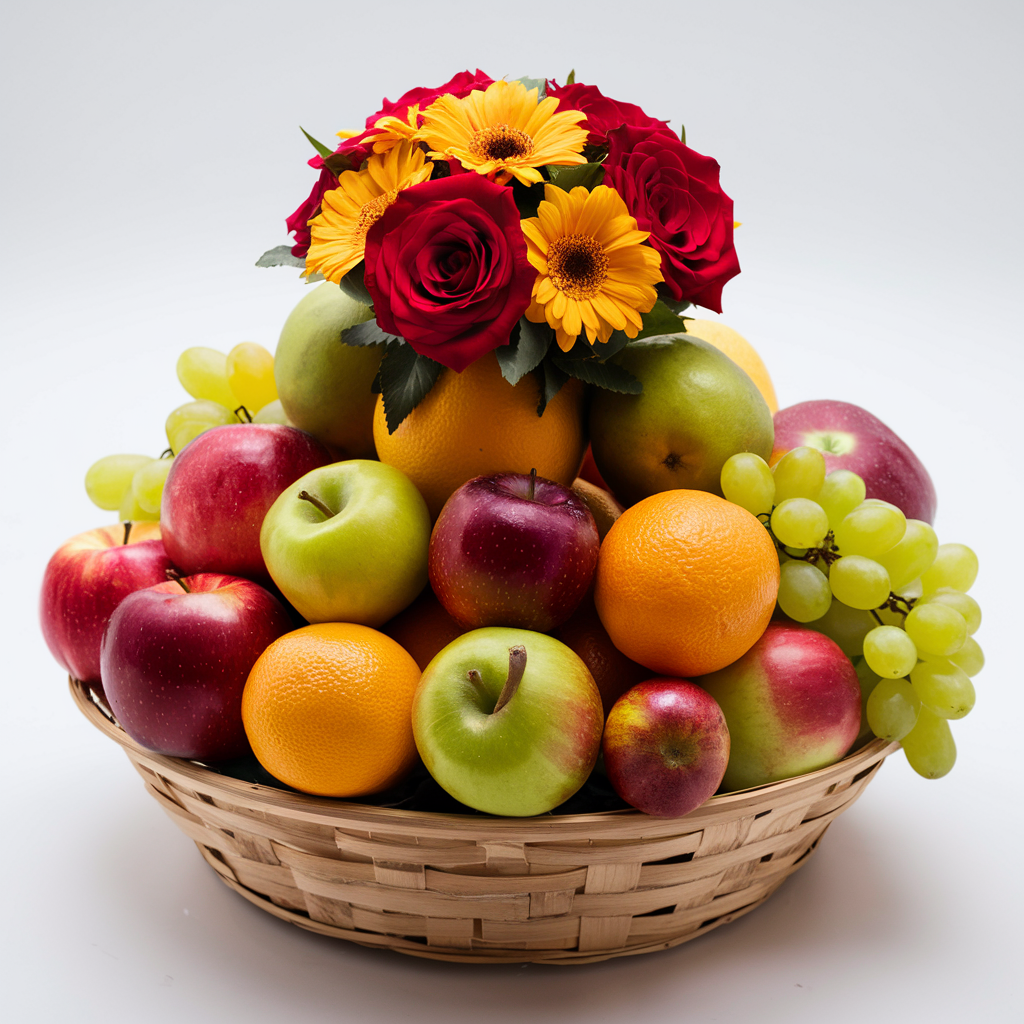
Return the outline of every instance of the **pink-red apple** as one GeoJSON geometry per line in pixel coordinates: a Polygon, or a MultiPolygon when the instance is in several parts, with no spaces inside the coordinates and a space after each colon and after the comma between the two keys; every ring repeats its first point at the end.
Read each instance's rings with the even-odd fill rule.
{"type": "Polygon", "coordinates": [[[113,612],[125,597],[138,590],[166,580],[166,571],[173,566],[161,542],[159,525],[150,521],[107,526],[88,531],[71,538],[54,553],[45,569],[40,598],[40,619],[44,638],[56,661],[75,678],[90,683],[100,683],[100,648],[103,632],[113,612]]]}
{"type": "Polygon", "coordinates": [[[165,547],[176,566],[184,573],[220,572],[266,582],[270,579],[260,547],[260,532],[265,514],[283,490],[306,473],[333,461],[325,446],[308,434],[286,425],[253,423],[215,427],[194,438],[176,457],[165,484],[161,508],[161,525],[165,547]]]}
{"type": "Polygon", "coordinates": [[[694,680],[712,695],[721,707],[731,735],[731,752],[723,783],[723,790],[744,789],[810,772],[830,765],[844,756],[858,736],[861,710],[860,686],[854,666],[834,641],[813,630],[773,621],[752,648],[732,665],[694,680]]]}
{"type": "Polygon", "coordinates": [[[650,815],[679,818],[703,803],[715,793],[723,779],[730,756],[730,734],[721,708],[706,691],[688,680],[659,677],[635,685],[616,701],[606,723],[602,745],[607,776],[617,794],[630,805],[650,815]]]}
{"type": "Polygon", "coordinates": [[[821,450],[825,456],[827,471],[846,469],[858,474],[865,482],[867,498],[876,498],[895,504],[908,518],[933,523],[936,509],[936,495],[933,483],[926,469],[908,445],[879,419],[859,406],[834,400],[819,400],[800,403],[777,412],[774,417],[775,437],[772,462],[783,453],[797,447],[808,446],[821,450]]]}
{"type": "Polygon", "coordinates": [[[467,630],[495,624],[547,632],[567,620],[585,595],[594,576],[600,544],[595,520],[584,500],[567,487],[533,475],[507,473],[471,479],[451,495],[440,513],[431,536],[428,559],[429,580],[438,598],[452,617],[467,630]]]}
{"type": "Polygon", "coordinates": [[[206,572],[165,582],[131,594],[117,607],[102,640],[101,667],[105,693],[113,713],[128,735],[145,747],[166,755],[214,762],[240,756],[250,750],[241,719],[241,696],[251,667],[270,643],[293,628],[287,613],[278,600],[254,581],[206,572]]]}

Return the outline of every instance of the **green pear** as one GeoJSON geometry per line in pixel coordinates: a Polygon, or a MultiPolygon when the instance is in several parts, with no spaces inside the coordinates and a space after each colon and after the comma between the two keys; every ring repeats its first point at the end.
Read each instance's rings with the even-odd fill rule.
{"type": "Polygon", "coordinates": [[[642,339],[629,344],[612,360],[641,381],[644,390],[637,396],[595,388],[590,411],[590,433],[595,464],[617,498],[628,506],[652,494],[678,488],[703,490],[721,495],[720,476],[723,464],[736,452],[754,452],[767,462],[772,452],[774,433],[771,411],[750,377],[724,353],[700,339],[686,333],[642,339]]]}
{"type": "Polygon", "coordinates": [[[345,295],[337,285],[326,282],[313,289],[296,305],[283,326],[276,350],[274,372],[278,393],[284,412],[291,423],[336,449],[339,459],[376,458],[372,429],[376,396],[370,389],[383,355],[383,346],[355,347],[344,344],[340,339],[343,330],[373,318],[372,309],[345,295]]]}

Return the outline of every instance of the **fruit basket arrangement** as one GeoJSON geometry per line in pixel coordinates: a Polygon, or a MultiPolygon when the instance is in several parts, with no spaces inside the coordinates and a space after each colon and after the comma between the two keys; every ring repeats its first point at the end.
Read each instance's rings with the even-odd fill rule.
{"type": "Polygon", "coordinates": [[[912,449],[864,408],[825,399],[778,410],[771,379],[753,347],[724,324],[687,315],[694,305],[721,312],[722,287],[737,273],[732,202],[719,185],[719,167],[663,122],[575,80],[499,80],[466,71],[440,87],[412,89],[331,148],[311,138],[318,181],[287,223],[295,242],[264,253],[259,266],[295,265],[313,286],[285,322],[275,354],[245,341],[227,353],[191,347],[178,359],[178,378],[194,400],[169,414],[164,456],[108,455],[85,474],[88,495],[120,521],[71,539],[49,560],[40,597],[43,632],[85,717],[123,748],[151,793],[229,887],[272,914],[315,932],[414,955],[458,961],[580,963],[675,946],[756,908],[800,865],[900,743],[919,774],[938,779],[956,760],[949,722],[970,712],[981,655],[974,552],[936,538],[934,486],[912,449]]]}

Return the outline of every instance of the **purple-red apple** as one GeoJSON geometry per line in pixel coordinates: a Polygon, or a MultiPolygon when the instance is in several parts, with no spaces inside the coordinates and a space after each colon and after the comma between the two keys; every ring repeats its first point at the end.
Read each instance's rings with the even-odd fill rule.
{"type": "Polygon", "coordinates": [[[594,518],[584,500],[567,487],[533,475],[506,473],[471,479],[451,495],[442,510],[431,534],[428,562],[430,583],[442,604],[458,623],[468,629],[497,625],[548,632],[568,619],[588,590],[595,572],[600,543],[594,518]]]}
{"type": "Polygon", "coordinates": [[[835,400],[819,400],[800,403],[778,411],[774,416],[775,436],[772,463],[785,452],[800,446],[809,446],[821,450],[825,457],[827,471],[846,469],[858,474],[865,482],[867,498],[881,499],[897,506],[908,518],[933,523],[936,509],[936,495],[933,483],[923,464],[904,441],[876,417],[859,406],[835,400]]]}
{"type": "Polygon", "coordinates": [[[730,733],[720,706],[704,689],[687,680],[659,677],[635,685],[616,701],[606,723],[602,746],[607,777],[618,795],[632,806],[650,815],[679,818],[707,801],[720,786],[730,757],[730,733]]]}
{"type": "Polygon", "coordinates": [[[104,526],[78,535],[65,542],[52,556],[44,572],[40,598],[40,620],[44,638],[55,659],[76,679],[90,683],[100,683],[100,648],[103,632],[113,612],[125,597],[135,591],[167,580],[166,571],[173,566],[161,542],[159,525],[150,521],[104,526]]]}
{"type": "Polygon", "coordinates": [[[325,446],[308,434],[285,425],[253,423],[214,427],[195,438],[176,456],[164,487],[161,509],[161,525],[165,547],[175,565],[184,573],[218,572],[266,582],[270,579],[260,547],[260,532],[265,514],[283,490],[306,473],[333,461],[325,446]]]}
{"type": "Polygon", "coordinates": [[[741,659],[718,671],[695,679],[722,707],[731,737],[731,752],[722,787],[726,790],[746,789],[830,766],[844,756],[858,736],[861,711],[860,685],[854,667],[836,643],[819,632],[785,623],[771,622],[760,639],[741,659]]]}
{"type": "Polygon", "coordinates": [[[161,754],[205,761],[216,761],[241,756],[250,750],[241,719],[241,696],[251,667],[270,643],[293,628],[287,613],[278,600],[253,581],[221,574],[204,573],[164,582],[129,595],[114,612],[102,641],[101,668],[106,697],[117,720],[136,742],[161,754]]]}

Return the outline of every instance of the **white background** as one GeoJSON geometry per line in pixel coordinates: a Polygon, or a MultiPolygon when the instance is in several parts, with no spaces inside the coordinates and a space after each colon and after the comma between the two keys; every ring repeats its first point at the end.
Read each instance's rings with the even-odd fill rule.
{"type": "Polygon", "coordinates": [[[1019,607],[1021,478],[1021,7],[1013,2],[699,3],[540,0],[536,3],[80,3],[6,4],[0,70],[6,107],[0,185],[3,219],[2,611],[4,682],[1,984],[10,1020],[23,1021],[623,1021],[1011,1021],[1022,1013],[1010,976],[1021,960],[1019,607]],[[735,199],[742,274],[725,288],[725,319],[752,340],[771,370],[783,405],[817,397],[855,401],[882,417],[917,450],[938,485],[940,538],[971,543],[983,561],[976,590],[987,616],[979,636],[988,656],[975,713],[954,727],[961,760],[945,781],[925,782],[895,755],[859,803],[833,826],[818,855],[758,912],[677,950],[587,967],[463,967],[417,961],[306,934],[257,910],[225,888],[145,792],[122,753],[81,719],[37,631],[35,599],[46,558],[66,537],[110,520],[87,502],[80,480],[91,461],[113,451],[161,452],[164,416],[187,398],[173,374],[180,349],[255,340],[273,349],[282,320],[304,290],[291,269],[254,270],[257,255],[286,240],[283,222],[314,181],[299,123],[325,141],[405,90],[478,66],[494,77],[567,74],[687,127],[689,144],[721,161],[723,185],[735,199]]]}

